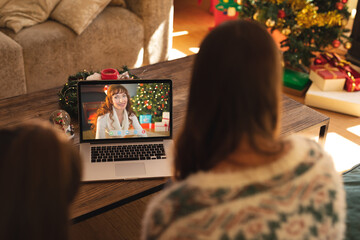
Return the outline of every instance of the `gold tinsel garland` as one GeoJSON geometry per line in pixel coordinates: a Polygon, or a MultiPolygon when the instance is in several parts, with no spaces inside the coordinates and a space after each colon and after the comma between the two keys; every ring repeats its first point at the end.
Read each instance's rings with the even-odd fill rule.
{"type": "Polygon", "coordinates": [[[313,26],[323,27],[323,26],[327,25],[332,27],[333,26],[341,26],[342,24],[343,16],[336,11],[330,11],[326,13],[317,13],[317,7],[311,4],[307,4],[301,11],[300,10],[295,18],[295,19],[300,27],[309,28],[313,26]]]}

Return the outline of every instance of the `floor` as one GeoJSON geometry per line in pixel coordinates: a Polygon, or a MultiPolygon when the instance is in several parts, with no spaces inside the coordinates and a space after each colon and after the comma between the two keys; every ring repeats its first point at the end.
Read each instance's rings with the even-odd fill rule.
{"type": "MultiPolygon", "coordinates": [[[[99,239],[104,240],[111,239],[126,240],[139,239],[141,226],[142,215],[151,196],[151,195],[137,201],[127,204],[71,226],[70,232],[71,240],[94,240],[99,239]]],[[[174,0],[174,19],[173,48],[170,55],[170,59],[174,59],[196,53],[201,42],[214,24],[213,16],[209,12],[209,0],[205,0],[199,5],[197,0],[174,0]]],[[[341,172],[360,162],[360,118],[350,116],[318,109],[316,109],[331,118],[328,136],[325,145],[325,149],[333,157],[336,169],[341,172]]],[[[303,103],[303,98],[287,95],[294,99],[303,103]]],[[[303,134],[313,137],[317,133],[309,132],[303,134]]]]}

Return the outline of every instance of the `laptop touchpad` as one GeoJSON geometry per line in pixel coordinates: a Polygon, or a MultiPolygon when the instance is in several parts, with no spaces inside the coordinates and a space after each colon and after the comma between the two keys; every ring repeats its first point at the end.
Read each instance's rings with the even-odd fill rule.
{"type": "Polygon", "coordinates": [[[144,163],[117,163],[119,164],[115,164],[115,175],[118,176],[124,176],[128,177],[137,176],[142,176],[146,174],[145,165],[144,163]]]}

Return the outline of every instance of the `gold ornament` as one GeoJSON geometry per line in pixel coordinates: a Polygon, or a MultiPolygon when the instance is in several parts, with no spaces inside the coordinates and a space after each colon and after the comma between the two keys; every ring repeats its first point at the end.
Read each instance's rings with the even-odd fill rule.
{"type": "Polygon", "coordinates": [[[271,28],[275,26],[275,21],[271,19],[268,19],[265,24],[266,24],[267,27],[271,28]]]}
{"type": "Polygon", "coordinates": [[[348,50],[352,47],[352,43],[348,41],[346,43],[345,41],[344,48],[348,50]]]}
{"type": "Polygon", "coordinates": [[[348,22],[348,19],[347,18],[343,18],[341,22],[341,24],[344,28],[347,24],[348,22]]]}
{"type": "Polygon", "coordinates": [[[254,21],[255,20],[258,20],[259,12],[256,12],[253,16],[254,21]]]}
{"type": "Polygon", "coordinates": [[[290,28],[286,28],[282,29],[281,33],[286,36],[290,35],[292,31],[291,30],[290,28]]]}
{"type": "Polygon", "coordinates": [[[298,29],[294,30],[294,32],[295,36],[299,36],[301,34],[301,30],[299,29],[298,29]]]}

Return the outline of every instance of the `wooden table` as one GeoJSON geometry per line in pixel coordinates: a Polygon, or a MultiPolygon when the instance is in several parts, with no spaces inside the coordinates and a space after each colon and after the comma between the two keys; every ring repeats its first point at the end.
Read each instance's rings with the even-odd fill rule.
{"type": "MultiPolygon", "coordinates": [[[[168,180],[164,178],[127,181],[113,181],[103,182],[83,183],[71,209],[71,218],[76,222],[137,199],[161,189],[168,180]]],[[[174,136],[176,137],[182,125],[186,108],[189,86],[190,77],[194,56],[189,56],[181,59],[155,64],[132,70],[132,73],[143,79],[157,79],[164,78],[173,80],[173,120],[174,136]]],[[[59,109],[57,93],[61,87],[53,89],[47,90],[11,98],[0,100],[0,126],[9,126],[18,124],[35,118],[48,119],[52,111],[59,109]]],[[[329,122],[328,117],[302,104],[295,101],[284,95],[283,100],[283,105],[282,126],[281,133],[283,136],[313,129],[318,129],[321,141],[325,140],[329,122]]],[[[78,127],[76,121],[74,121],[76,132],[74,140],[74,144],[78,144],[79,140],[78,127]]],[[[225,84],[220,79],[218,84],[225,84]]]]}

